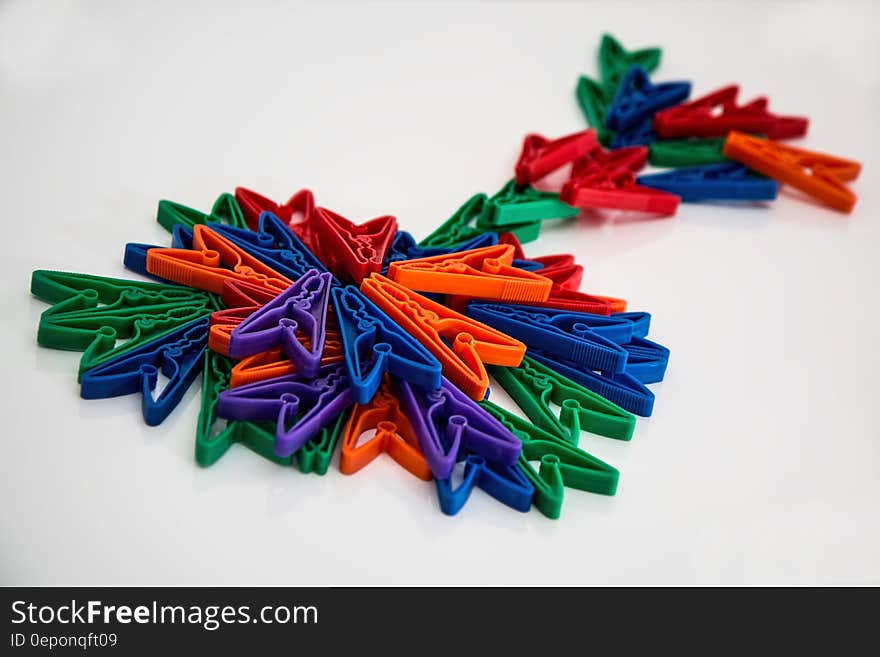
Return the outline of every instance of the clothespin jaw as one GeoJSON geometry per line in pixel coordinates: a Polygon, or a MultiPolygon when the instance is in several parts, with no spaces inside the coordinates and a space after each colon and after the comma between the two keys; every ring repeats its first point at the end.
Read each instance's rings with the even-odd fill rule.
{"type": "Polygon", "coordinates": [[[427,481],[432,479],[431,469],[420,451],[416,430],[394,394],[388,375],[386,375],[381,386],[371,401],[364,405],[356,405],[352,411],[343,435],[340,459],[340,471],[345,474],[352,474],[360,470],[382,453],[386,453],[414,476],[427,481]],[[358,444],[359,438],[363,433],[375,428],[375,436],[363,444],[358,444]]]}
{"type": "Polygon", "coordinates": [[[217,409],[218,417],[258,422],[275,420],[276,424],[275,454],[280,457],[288,457],[313,438],[326,426],[355,402],[344,365],[338,364],[320,370],[317,378],[309,378],[296,374],[262,381],[222,391],[219,395],[217,409]]]}
{"type": "Polygon", "coordinates": [[[307,223],[311,220],[315,208],[314,195],[309,189],[302,189],[297,192],[284,204],[278,204],[267,197],[243,187],[236,187],[235,192],[235,197],[240,207],[247,227],[253,230],[258,230],[261,216],[264,212],[271,213],[281,220],[285,225],[290,227],[307,223]]]}
{"type": "Polygon", "coordinates": [[[628,352],[627,366],[625,372],[643,384],[657,383],[663,380],[668,363],[670,352],[668,348],[655,342],[648,340],[643,337],[633,337],[631,341],[622,345],[628,352]]]}
{"type": "MultiPolygon", "coordinates": [[[[298,373],[297,367],[287,356],[280,346],[272,349],[243,358],[232,369],[229,387],[235,387],[246,384],[287,375],[298,373]]],[[[320,361],[321,368],[338,363],[344,362],[345,358],[341,334],[334,320],[332,324],[334,328],[326,328],[324,346],[320,361]]],[[[298,336],[304,347],[309,349],[310,341],[304,336],[298,336]]]]}
{"type": "Polygon", "coordinates": [[[822,153],[786,146],[773,141],[760,139],[738,132],[731,132],[727,137],[723,151],[726,156],[784,184],[788,184],[822,201],[834,209],[848,213],[852,211],[858,197],[843,183],[857,179],[862,166],[857,162],[822,153]]]}
{"type": "Polygon", "coordinates": [[[515,368],[491,367],[490,372],[502,387],[517,403],[536,425],[573,444],[577,444],[581,430],[620,440],[630,440],[635,426],[635,417],[617,405],[563,376],[526,355],[520,366],[515,368]],[[561,409],[558,417],[551,408],[550,403],[561,409]]]}
{"type": "Polygon", "coordinates": [[[496,420],[464,393],[445,379],[440,388],[433,391],[417,390],[404,381],[399,381],[396,388],[401,407],[412,424],[421,451],[435,477],[440,480],[449,478],[456,462],[462,454],[473,453],[483,457],[489,462],[501,465],[514,465],[519,457],[521,446],[518,440],[496,420]]]}
{"type": "Polygon", "coordinates": [[[230,334],[228,351],[230,356],[239,359],[259,353],[280,345],[298,371],[307,376],[316,376],[321,364],[332,276],[326,272],[322,273],[312,269],[299,278],[286,290],[243,320],[230,334]],[[300,335],[307,339],[309,347],[303,346],[300,335]]]}
{"type": "Polygon", "coordinates": [[[576,216],[579,211],[559,200],[559,193],[537,190],[529,185],[519,185],[515,179],[511,179],[494,195],[486,202],[483,212],[477,220],[476,227],[491,230],[512,230],[520,232],[527,231],[532,224],[548,219],[562,219],[576,216]]]}
{"type": "Polygon", "coordinates": [[[631,127],[615,132],[610,141],[611,148],[616,149],[635,146],[644,146],[649,145],[657,140],[658,136],[654,130],[651,118],[649,117],[631,127]]]}
{"type": "Polygon", "coordinates": [[[598,145],[598,141],[595,129],[589,129],[552,140],[537,134],[530,134],[525,137],[520,155],[515,168],[517,185],[525,185],[538,181],[554,171],[588,153],[598,145]]]}
{"type": "Polygon", "coordinates": [[[603,34],[599,49],[599,68],[603,86],[610,91],[612,98],[628,70],[633,66],[637,66],[649,73],[653,72],[659,65],[662,54],[662,49],[655,47],[644,48],[629,52],[611,34],[603,34]]]}
{"type": "Polygon", "coordinates": [[[554,285],[561,289],[572,290],[578,290],[582,282],[584,267],[575,262],[573,254],[553,254],[532,259],[544,266],[539,271],[540,275],[550,279],[554,285]]]}
{"type": "Polygon", "coordinates": [[[518,364],[525,352],[525,344],[498,331],[436,303],[380,275],[375,274],[361,283],[361,291],[398,326],[421,343],[442,365],[444,375],[473,399],[483,399],[488,389],[488,379],[484,363],[503,364],[518,364]]]}
{"type": "Polygon", "coordinates": [[[576,100],[589,126],[596,130],[598,141],[603,144],[608,144],[613,136],[610,130],[605,126],[605,119],[612,99],[616,90],[608,91],[600,84],[586,76],[580,76],[576,88],[576,100]]]}
{"type": "MultiPolygon", "coordinates": [[[[618,320],[586,313],[575,313],[544,308],[506,304],[471,302],[467,309],[468,316],[495,328],[519,340],[533,348],[542,349],[555,356],[573,361],[582,367],[614,373],[623,372],[626,362],[627,352],[612,340],[593,330],[591,325],[598,321],[602,327],[618,320]]],[[[620,322],[631,335],[632,331],[627,320],[620,320],[620,322]]]]}
{"type": "Polygon", "coordinates": [[[368,404],[376,393],[386,372],[398,378],[404,379],[426,389],[434,389],[440,386],[441,374],[441,363],[419,340],[408,332],[406,327],[398,323],[380,306],[352,285],[344,288],[332,288],[331,294],[345,352],[345,362],[355,399],[360,405],[368,404]]]}
{"type": "Polygon", "coordinates": [[[251,283],[279,293],[288,287],[292,282],[218,233],[204,225],[195,225],[193,229],[193,250],[179,249],[151,249],[147,254],[147,272],[168,280],[218,294],[222,293],[225,280],[233,280],[251,283]]]}
{"type": "Polygon", "coordinates": [[[679,196],[683,202],[696,202],[708,200],[755,201],[768,201],[776,198],[778,190],[776,181],[752,173],[747,167],[734,163],[725,163],[683,168],[661,173],[639,176],[636,182],[641,185],[665,191],[679,196]]]}
{"type": "Polygon", "coordinates": [[[417,244],[421,247],[435,247],[446,246],[459,243],[481,235],[484,231],[478,230],[471,225],[482,215],[488,197],[482,193],[477,193],[470,198],[461,206],[452,215],[430,234],[417,244]]]}
{"type": "Polygon", "coordinates": [[[241,209],[233,196],[229,194],[221,194],[215,202],[210,213],[203,213],[185,205],[168,200],[160,200],[157,209],[157,222],[171,233],[178,224],[191,229],[197,224],[217,223],[242,228],[246,227],[241,209]]]}
{"type": "Polygon", "coordinates": [[[565,487],[605,495],[615,495],[620,474],[617,469],[586,452],[545,431],[519,416],[488,401],[484,401],[479,404],[522,441],[523,448],[518,467],[533,485],[535,490],[533,504],[547,517],[554,519],[560,517],[565,487]],[[531,461],[539,461],[539,469],[535,470],[531,461]]]}
{"type": "Polygon", "coordinates": [[[691,84],[683,81],[652,84],[646,71],[637,65],[633,65],[625,74],[609,108],[605,120],[606,125],[611,131],[625,130],[637,126],[660,110],[683,102],[690,94],[691,84]]]}
{"type": "Polygon", "coordinates": [[[197,375],[207,346],[208,318],[202,317],[167,333],[85,371],[81,376],[81,396],[85,399],[105,398],[141,392],[143,397],[143,415],[147,424],[152,426],[161,423],[176,406],[197,375]],[[153,394],[160,372],[169,379],[159,396],[154,398],[153,394]]]}
{"type": "Polygon", "coordinates": [[[456,253],[391,263],[389,267],[389,278],[409,289],[425,292],[465,295],[476,298],[527,301],[544,301],[549,294],[553,282],[536,273],[523,270],[513,266],[514,248],[508,245],[497,245],[456,253]]]}
{"type": "Polygon", "coordinates": [[[660,111],[654,116],[654,128],[662,138],[687,137],[722,137],[733,131],[764,134],[771,139],[784,139],[801,137],[806,134],[809,121],[806,117],[781,116],[768,112],[767,99],[762,97],[742,106],[736,104],[739,89],[739,85],[730,85],[698,99],[660,111]]]}
{"type": "Polygon", "coordinates": [[[397,229],[396,219],[389,215],[378,217],[359,225],[326,208],[317,207],[310,224],[315,234],[322,244],[321,255],[332,272],[342,279],[352,281],[356,284],[371,273],[380,271],[386,253],[390,247],[397,229]]]}
{"type": "Polygon", "coordinates": [[[436,484],[439,506],[446,515],[456,515],[468,500],[473,489],[477,486],[503,504],[521,512],[529,512],[535,492],[534,486],[516,466],[493,463],[476,454],[469,454],[464,459],[464,476],[457,488],[453,484],[451,478],[436,479],[436,484]]]}

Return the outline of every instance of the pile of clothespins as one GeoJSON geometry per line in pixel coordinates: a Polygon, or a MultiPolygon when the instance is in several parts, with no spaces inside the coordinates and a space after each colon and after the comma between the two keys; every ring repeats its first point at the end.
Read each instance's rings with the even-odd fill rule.
{"type": "Polygon", "coordinates": [[[129,242],[125,248],[124,265],[157,283],[44,270],[33,272],[31,293],[53,305],[41,315],[37,341],[45,347],[83,351],[78,376],[84,399],[142,393],[144,420],[153,426],[166,418],[201,372],[202,394],[195,449],[197,462],[210,466],[236,441],[278,464],[324,475],[338,444],[340,471],[351,475],[384,451],[415,476],[435,482],[440,508],[450,515],[462,508],[475,486],[512,508],[559,517],[564,487],[611,495],[617,490],[618,470],[577,447],[582,430],[622,441],[632,438],[636,416],[651,416],[655,396],[645,385],[663,380],[670,351],[648,338],[650,314],[626,311],[625,300],[580,291],[583,269],[570,254],[527,258],[521,244],[535,239],[544,220],[576,216],[582,207],[673,214],[680,199],[766,199],[776,195],[776,182],[753,173],[752,169],[806,189],[840,209],[851,209],[854,198],[837,179],[854,179],[859,165],[778,145],[768,139],[802,135],[807,120],[770,115],[763,100],[737,108],[735,86],[682,106],[690,91],[687,83],[650,84],[646,74],[660,62],[658,49],[627,52],[606,35],[600,49],[601,84],[582,77],[577,95],[593,128],[555,140],[527,135],[512,179],[495,195],[475,194],[430,235],[418,242],[388,215],[357,224],[315,203],[311,191],[301,189],[282,205],[243,187],[219,197],[208,214],[163,199],[156,218],[172,235],[171,247],[129,242]],[[520,409],[516,413],[489,401],[490,374],[520,409]],[[653,164],[700,166],[635,178],[650,157],[653,164]],[[568,168],[571,175],[558,190],[546,188],[547,176],[568,168]],[[812,177],[800,169],[816,165],[812,177]]]}

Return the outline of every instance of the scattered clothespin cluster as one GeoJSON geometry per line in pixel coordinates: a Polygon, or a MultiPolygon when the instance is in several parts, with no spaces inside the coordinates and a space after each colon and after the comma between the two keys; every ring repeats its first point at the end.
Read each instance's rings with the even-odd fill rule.
{"type": "Polygon", "coordinates": [[[359,224],[316,204],[311,191],[302,189],[283,204],[244,188],[220,196],[207,214],[168,200],[159,201],[157,221],[171,233],[171,247],[131,242],[125,246],[124,266],[155,283],[45,270],[33,272],[31,293],[52,305],[40,318],[37,342],[46,347],[82,351],[78,374],[84,399],[142,393],[145,422],[162,423],[201,373],[202,393],[195,445],[197,463],[210,466],[236,442],[279,464],[324,475],[338,446],[340,471],[355,474],[383,452],[421,480],[434,480],[440,508],[449,515],[461,509],[475,487],[520,512],[535,506],[551,519],[559,516],[565,487],[609,495],[616,493],[619,471],[578,447],[582,430],[621,441],[632,439],[636,416],[651,416],[655,396],[646,385],[663,380],[670,351],[648,338],[651,315],[627,310],[625,300],[581,291],[583,268],[568,254],[527,258],[521,243],[535,240],[545,219],[573,217],[584,208],[610,208],[671,215],[681,200],[773,198],[777,185],[754,170],[804,189],[840,209],[850,210],[855,197],[838,181],[856,178],[858,164],[780,145],[771,140],[803,135],[807,120],[770,114],[763,99],[737,107],[735,86],[687,104],[689,83],[652,84],[647,75],[660,63],[659,49],[628,52],[606,35],[600,50],[601,84],[581,77],[577,97],[593,128],[554,140],[528,134],[510,180],[495,195],[476,194],[419,243],[388,214],[359,224]],[[520,409],[515,413],[490,401],[490,375],[520,409]],[[571,174],[558,191],[534,186],[568,165],[571,174]],[[654,176],[635,175],[648,162],[686,169],[654,176]]]}

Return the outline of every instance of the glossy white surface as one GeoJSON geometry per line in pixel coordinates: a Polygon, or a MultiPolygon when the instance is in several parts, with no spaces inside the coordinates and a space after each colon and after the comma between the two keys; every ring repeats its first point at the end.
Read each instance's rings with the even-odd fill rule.
{"type": "Polygon", "coordinates": [[[5,320],[0,327],[5,373],[0,380],[5,425],[0,463],[0,584],[605,584],[880,583],[880,436],[876,416],[878,350],[878,112],[880,105],[877,3],[566,3],[406,4],[160,3],[156,4],[7,2],[0,5],[0,172],[6,234],[0,281],[5,320]],[[121,258],[125,241],[162,242],[169,238],[153,219],[158,198],[168,198],[206,209],[218,193],[242,184],[279,199],[306,185],[320,202],[358,220],[389,212],[420,238],[475,191],[494,192],[509,176],[524,133],[565,134],[585,125],[572,96],[578,74],[595,74],[599,34],[607,29],[629,46],[664,45],[664,60],[655,79],[690,79],[697,95],[739,81],[747,98],[766,92],[779,112],[806,114],[813,120],[805,146],[860,160],[866,168],[854,188],[861,198],[852,216],[843,216],[786,192],[769,208],[687,205],[675,219],[641,222],[587,221],[547,226],[529,254],[573,252],[586,267],[586,290],[620,296],[654,315],[652,336],[673,349],[667,380],[658,386],[655,417],[640,422],[631,444],[585,435],[580,444],[621,469],[620,493],[612,499],[569,490],[560,521],[509,510],[477,491],[457,518],[441,515],[432,490],[383,457],[356,476],[307,476],[274,466],[240,447],[204,470],[192,460],[197,385],[163,426],[149,429],[141,420],[139,398],[81,401],[74,377],[78,354],[37,348],[34,333],[43,304],[27,295],[30,271],[40,267],[124,276],[121,258]]]}

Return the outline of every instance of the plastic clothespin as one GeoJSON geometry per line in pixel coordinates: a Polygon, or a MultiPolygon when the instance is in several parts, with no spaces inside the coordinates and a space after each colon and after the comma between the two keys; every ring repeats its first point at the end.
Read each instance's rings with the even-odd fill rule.
{"type": "Polygon", "coordinates": [[[147,271],[162,278],[217,294],[222,293],[225,280],[248,282],[279,294],[288,287],[292,282],[226,238],[204,225],[196,225],[193,229],[193,250],[168,248],[152,249],[147,253],[147,271]]]}
{"type": "Polygon", "coordinates": [[[661,49],[654,47],[644,48],[628,52],[612,35],[605,33],[601,38],[598,56],[600,76],[604,87],[610,91],[612,97],[621,83],[628,70],[634,66],[638,66],[648,73],[653,72],[659,65],[662,54],[661,49]]]}
{"type": "Polygon", "coordinates": [[[331,271],[341,279],[358,283],[370,273],[380,271],[386,253],[390,247],[397,229],[397,221],[393,216],[387,215],[375,218],[362,224],[357,225],[333,211],[320,207],[316,210],[310,223],[316,237],[321,243],[320,255],[331,271]]]}
{"type": "Polygon", "coordinates": [[[482,193],[477,193],[470,198],[455,211],[452,215],[430,234],[417,244],[422,247],[436,247],[454,244],[479,236],[484,232],[471,226],[481,215],[488,197],[482,193]]]}
{"type": "Polygon", "coordinates": [[[668,363],[670,353],[668,348],[655,342],[646,339],[642,337],[633,337],[632,341],[620,345],[629,352],[625,372],[643,384],[655,383],[663,380],[668,363]]]}
{"type": "Polygon", "coordinates": [[[641,381],[624,371],[615,373],[599,373],[573,360],[561,357],[541,349],[529,349],[527,353],[531,358],[580,385],[598,394],[628,411],[643,417],[651,417],[655,396],[641,381]]]}
{"type": "Polygon", "coordinates": [[[452,253],[490,246],[498,244],[498,234],[493,232],[486,232],[458,243],[434,247],[428,247],[418,246],[411,234],[406,231],[397,231],[395,237],[383,263],[382,274],[386,276],[389,263],[452,253]]]}
{"type": "Polygon", "coordinates": [[[409,419],[417,437],[421,452],[437,480],[449,478],[457,461],[465,454],[472,453],[484,457],[487,461],[501,465],[515,465],[521,451],[521,443],[494,418],[448,380],[444,378],[441,388],[431,391],[418,391],[404,381],[398,381],[397,394],[403,411],[409,419]]]}
{"type": "Polygon", "coordinates": [[[502,387],[536,425],[573,444],[577,444],[581,430],[620,440],[631,440],[635,424],[635,416],[620,407],[527,356],[519,367],[491,367],[490,372],[502,387]],[[551,403],[560,408],[558,417],[551,407],[551,403]]]}
{"type": "Polygon", "coordinates": [[[322,272],[327,270],[323,264],[282,220],[267,211],[260,216],[258,230],[253,230],[214,225],[210,227],[282,275],[292,280],[301,276],[311,268],[322,272]]]}
{"type": "Polygon", "coordinates": [[[436,480],[436,484],[439,506],[446,515],[456,515],[468,500],[474,487],[478,487],[503,504],[521,512],[529,512],[535,492],[535,487],[517,466],[493,463],[476,454],[468,454],[464,459],[464,471],[461,483],[456,487],[450,478],[436,480]]]}
{"type": "Polygon", "coordinates": [[[236,187],[235,192],[235,198],[241,208],[246,225],[253,230],[258,230],[261,216],[265,212],[271,213],[281,220],[288,227],[297,226],[310,223],[315,206],[313,193],[307,189],[301,189],[293,195],[283,204],[279,204],[262,195],[243,187],[236,187]]]}
{"type": "Polygon", "coordinates": [[[691,83],[682,81],[652,84],[647,73],[639,65],[634,65],[625,73],[606,115],[605,122],[608,128],[615,131],[636,127],[662,109],[678,104],[686,100],[690,94],[691,83]]]}
{"type": "Polygon", "coordinates": [[[206,214],[182,204],[167,200],[159,200],[157,212],[157,222],[170,232],[174,230],[175,226],[179,225],[192,229],[196,224],[219,223],[246,229],[246,224],[240,207],[236,200],[231,194],[226,193],[219,196],[212,208],[210,213],[206,214]]]}
{"type": "Polygon", "coordinates": [[[95,399],[126,395],[141,392],[143,396],[143,416],[146,423],[151,426],[160,424],[180,401],[183,395],[198,375],[207,346],[208,318],[202,317],[113,358],[81,374],[81,396],[85,399],[95,399]],[[169,380],[158,396],[154,398],[153,394],[160,372],[169,380]]]}
{"type": "Polygon", "coordinates": [[[763,96],[739,107],[736,103],[740,87],[734,84],[724,87],[698,99],[660,111],[654,117],[654,128],[662,138],[687,137],[718,137],[727,135],[731,131],[760,133],[774,140],[802,137],[807,133],[809,119],[805,117],[776,115],[768,111],[768,100],[763,96]]]}
{"type": "Polygon", "coordinates": [[[753,173],[746,167],[736,163],[723,163],[692,167],[682,168],[671,171],[640,176],[635,180],[638,184],[668,192],[679,196],[683,202],[695,202],[711,200],[754,201],[768,201],[776,198],[778,190],[776,181],[753,173]]]}
{"type": "Polygon", "coordinates": [[[605,126],[605,118],[617,87],[612,90],[608,90],[601,84],[587,76],[580,76],[577,83],[575,96],[579,106],[589,126],[596,130],[599,142],[606,145],[610,143],[613,133],[605,126]]]}
{"type": "Polygon", "coordinates": [[[588,129],[552,140],[537,134],[530,134],[525,137],[519,157],[515,167],[516,174],[515,179],[517,185],[527,185],[543,178],[554,171],[588,153],[599,144],[594,129],[588,129]]]}
{"type": "Polygon", "coordinates": [[[432,389],[439,387],[441,379],[441,363],[419,341],[417,337],[408,333],[406,327],[396,322],[353,285],[342,288],[333,288],[331,292],[336,316],[340,328],[345,354],[345,361],[355,400],[360,404],[367,404],[377,392],[386,372],[396,377],[410,381],[421,388],[432,389]]]}
{"type": "Polygon", "coordinates": [[[68,272],[37,270],[32,273],[31,293],[36,297],[53,305],[41,314],[37,335],[38,344],[45,347],[83,352],[79,365],[80,374],[163,335],[180,326],[206,316],[215,308],[211,295],[177,286],[135,281],[68,272]]]}
{"type": "Polygon", "coordinates": [[[649,163],[654,166],[676,168],[725,163],[730,161],[723,153],[725,138],[707,138],[705,139],[681,139],[659,140],[649,144],[649,163]]]}
{"type": "Polygon", "coordinates": [[[615,132],[610,141],[611,148],[616,149],[627,147],[649,145],[658,139],[658,135],[654,132],[652,119],[650,117],[631,127],[615,132]]]}
{"type": "Polygon", "coordinates": [[[229,356],[238,359],[260,353],[277,346],[281,347],[300,373],[306,376],[316,376],[320,366],[324,344],[331,275],[312,269],[307,272],[273,300],[261,307],[241,322],[231,333],[228,348],[229,356]],[[298,337],[298,332],[308,339],[308,347],[304,346],[298,337]]]}
{"type": "Polygon", "coordinates": [[[534,223],[549,219],[562,219],[576,216],[579,211],[559,200],[559,194],[555,192],[540,191],[528,185],[519,185],[515,179],[510,179],[498,192],[488,199],[476,224],[478,228],[506,230],[512,229],[519,232],[534,223]]]}
{"type": "MultiPolygon", "coordinates": [[[[278,347],[241,359],[232,369],[229,387],[234,387],[268,379],[297,373],[298,369],[287,356],[282,348],[278,347]]],[[[338,330],[326,329],[324,347],[320,361],[320,367],[325,367],[345,360],[341,334],[338,330]]],[[[304,348],[308,348],[311,342],[302,335],[301,339],[304,348]]]]}
{"type": "Polygon", "coordinates": [[[488,377],[483,363],[514,365],[520,362],[525,352],[525,344],[414,292],[380,275],[375,274],[362,282],[361,291],[404,332],[416,339],[440,362],[445,376],[473,399],[483,399],[488,389],[488,377]]]}
{"type": "Polygon", "coordinates": [[[532,259],[544,266],[537,273],[550,279],[559,289],[576,290],[581,286],[584,267],[576,263],[572,254],[553,254],[532,259]]]}
{"type": "Polygon", "coordinates": [[[606,151],[598,147],[590,155],[575,162],[572,168],[571,177],[564,185],[559,197],[571,205],[584,208],[617,209],[653,213],[665,216],[674,214],[680,201],[678,196],[636,184],[635,172],[644,166],[647,156],[647,149],[642,146],[606,151]]]}
{"type": "Polygon", "coordinates": [[[788,184],[822,201],[834,209],[848,213],[853,210],[857,197],[844,183],[857,179],[862,166],[857,162],[830,155],[782,145],[770,140],[759,139],[739,132],[732,132],[728,135],[723,151],[726,156],[784,184],[788,184]]]}
{"type": "Polygon", "coordinates": [[[344,364],[337,364],[321,369],[317,378],[304,377],[298,374],[270,379],[222,391],[218,396],[217,415],[222,418],[255,421],[276,421],[275,444],[275,454],[280,457],[288,457],[317,435],[353,404],[354,400],[344,364]]]}
{"type": "Polygon", "coordinates": [[[263,287],[262,285],[256,285],[242,281],[232,280],[226,280],[223,285],[223,289],[220,295],[224,305],[228,308],[236,308],[258,306],[269,302],[277,296],[277,291],[263,287]]]}
{"type": "Polygon", "coordinates": [[[599,494],[612,495],[616,493],[619,477],[617,469],[583,450],[564,441],[524,419],[488,401],[484,401],[479,404],[522,441],[522,454],[519,460],[518,467],[535,488],[533,505],[546,516],[554,520],[560,516],[565,487],[599,494]],[[537,471],[532,464],[533,460],[540,462],[537,471]]]}
{"type": "Polygon", "coordinates": [[[513,266],[514,248],[508,245],[497,245],[457,253],[393,263],[389,267],[389,278],[410,289],[425,292],[466,295],[476,298],[527,301],[544,301],[549,294],[552,282],[540,275],[513,266]]]}
{"type": "Polygon", "coordinates": [[[543,350],[549,354],[575,362],[582,367],[614,373],[623,372],[626,363],[627,353],[620,345],[591,328],[597,323],[603,327],[619,322],[632,336],[632,326],[628,320],[585,313],[576,313],[536,307],[478,302],[471,302],[467,308],[467,315],[520,340],[531,348],[543,350]]]}
{"type": "Polygon", "coordinates": [[[368,404],[356,405],[352,411],[343,435],[339,466],[341,473],[352,474],[362,469],[382,453],[386,453],[406,470],[420,479],[427,481],[432,480],[432,471],[419,448],[419,441],[414,427],[391,388],[390,379],[386,373],[378,392],[368,404]],[[359,444],[359,437],[368,430],[375,430],[375,435],[365,442],[359,444]]]}

